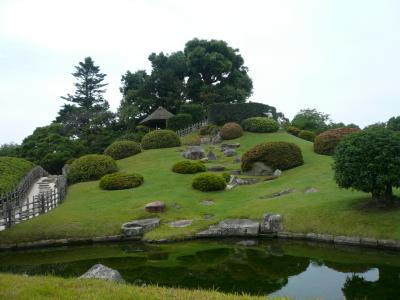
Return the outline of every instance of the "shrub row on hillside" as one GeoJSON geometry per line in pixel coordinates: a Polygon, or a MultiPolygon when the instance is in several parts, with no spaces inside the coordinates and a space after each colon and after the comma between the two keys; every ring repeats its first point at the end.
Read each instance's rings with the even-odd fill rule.
{"type": "Polygon", "coordinates": [[[242,126],[245,131],[260,133],[270,133],[278,131],[279,127],[278,123],[274,120],[269,118],[263,117],[253,117],[251,118],[246,119],[242,122],[242,126]]]}
{"type": "Polygon", "coordinates": [[[182,161],[178,162],[173,166],[172,171],[176,173],[185,174],[192,174],[200,172],[205,172],[206,168],[204,164],[200,161],[193,161],[185,160],[187,161],[182,161]]]}
{"type": "Polygon", "coordinates": [[[299,138],[312,142],[314,142],[315,138],[316,138],[316,134],[314,132],[306,130],[301,130],[298,135],[299,138]]]}
{"type": "Polygon", "coordinates": [[[142,148],[145,149],[156,149],[163,148],[176,147],[181,145],[181,141],[178,135],[174,132],[170,130],[155,130],[146,134],[142,140],[142,148]]]}
{"type": "Polygon", "coordinates": [[[70,182],[72,183],[85,181],[96,180],[100,179],[104,175],[116,172],[118,169],[115,161],[111,157],[106,155],[90,154],[91,155],[86,155],[74,160],[70,166],[68,176],[70,182]]]}
{"type": "Polygon", "coordinates": [[[287,132],[295,136],[299,136],[297,135],[299,134],[301,130],[299,128],[292,126],[288,126],[286,129],[287,132]]]}
{"type": "Polygon", "coordinates": [[[326,131],[320,134],[315,138],[314,145],[314,151],[319,154],[326,155],[333,155],[337,146],[340,142],[345,136],[359,131],[359,128],[337,128],[339,129],[334,129],[326,131]]]}
{"type": "Polygon", "coordinates": [[[105,149],[104,154],[107,155],[111,156],[112,158],[116,160],[121,159],[137,154],[141,152],[141,148],[139,144],[133,141],[123,140],[124,141],[119,141],[115,142],[109,146],[105,149]]]}
{"type": "Polygon", "coordinates": [[[144,179],[142,175],[134,173],[130,174],[124,173],[115,173],[111,174],[108,174],[103,176],[100,181],[98,186],[102,189],[107,190],[119,190],[132,188],[140,186],[144,181],[144,179]]]}

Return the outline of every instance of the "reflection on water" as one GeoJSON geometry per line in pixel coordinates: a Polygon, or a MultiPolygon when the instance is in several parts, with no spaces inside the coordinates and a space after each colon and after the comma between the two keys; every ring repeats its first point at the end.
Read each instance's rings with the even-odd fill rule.
{"type": "Polygon", "coordinates": [[[242,292],[261,295],[283,295],[299,299],[321,298],[326,299],[365,299],[399,299],[400,273],[400,255],[396,253],[384,252],[373,250],[363,250],[356,248],[336,248],[332,246],[320,244],[309,245],[305,243],[273,240],[257,240],[258,245],[244,246],[236,240],[224,241],[196,241],[173,244],[153,245],[138,243],[131,243],[40,249],[26,251],[0,252],[0,272],[26,273],[30,275],[39,274],[49,274],[65,277],[75,277],[80,275],[97,262],[118,270],[127,281],[136,284],[157,284],[165,286],[177,286],[189,288],[213,288],[226,292],[242,292]]]}

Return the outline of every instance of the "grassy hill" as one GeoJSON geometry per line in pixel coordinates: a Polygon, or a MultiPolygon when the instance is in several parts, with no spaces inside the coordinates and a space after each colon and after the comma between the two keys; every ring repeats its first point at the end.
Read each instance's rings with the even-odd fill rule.
{"type": "MultiPolygon", "coordinates": [[[[174,238],[189,236],[223,219],[241,217],[260,219],[265,211],[283,214],[285,230],[296,232],[312,232],[400,239],[400,211],[368,211],[363,207],[369,198],[368,194],[339,189],[333,180],[332,161],[331,157],[314,154],[313,144],[283,132],[270,134],[246,133],[240,138],[231,142],[240,142],[241,146],[238,150],[241,154],[254,144],[266,141],[283,141],[294,142],[302,148],[305,165],[284,172],[278,179],[247,186],[241,186],[229,191],[211,192],[205,193],[192,189],[191,182],[194,175],[185,175],[173,173],[170,169],[174,163],[182,159],[179,148],[148,150],[135,156],[118,161],[121,170],[141,173],[146,181],[140,188],[118,191],[104,191],[99,189],[98,182],[89,182],[72,185],[69,189],[66,201],[58,208],[49,213],[17,225],[9,230],[0,232],[0,242],[29,241],[43,239],[69,237],[86,237],[118,234],[122,223],[138,218],[155,216],[144,212],[144,204],[161,199],[167,204],[167,211],[160,215],[163,225],[159,228],[147,233],[145,239],[174,238]],[[181,219],[192,219],[194,224],[185,228],[172,228],[166,223],[181,219]],[[294,193],[274,198],[269,198],[265,196],[288,189],[295,189],[294,193]],[[204,200],[213,200],[216,204],[208,206],[200,203],[204,200]],[[316,193],[305,194],[305,190],[311,187],[317,189],[316,193]]],[[[224,158],[219,151],[215,150],[221,159],[214,164],[223,164],[229,169],[238,169],[240,164],[232,164],[233,158],[224,158]]]]}
{"type": "Polygon", "coordinates": [[[8,157],[0,157],[0,195],[11,190],[12,189],[17,186],[20,181],[34,166],[34,164],[26,160],[20,158],[8,157]]]}

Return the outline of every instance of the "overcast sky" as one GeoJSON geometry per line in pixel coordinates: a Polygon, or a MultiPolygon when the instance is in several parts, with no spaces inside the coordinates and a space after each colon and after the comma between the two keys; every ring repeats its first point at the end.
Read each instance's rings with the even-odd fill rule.
{"type": "Polygon", "coordinates": [[[185,42],[195,37],[206,39],[222,39],[235,48],[239,48],[254,84],[252,100],[272,105],[291,119],[301,108],[315,108],[330,115],[335,122],[355,123],[362,126],[387,119],[394,115],[400,115],[400,1],[370,0],[305,0],[245,1],[135,0],[89,1],[55,0],[41,1],[0,0],[0,143],[20,142],[37,127],[49,124],[55,117],[63,102],[59,97],[73,91],[73,67],[86,56],[91,56],[107,77],[108,87],[106,98],[115,112],[121,97],[119,90],[121,76],[127,70],[150,69],[148,55],[154,51],[168,53],[183,49],[185,42]]]}

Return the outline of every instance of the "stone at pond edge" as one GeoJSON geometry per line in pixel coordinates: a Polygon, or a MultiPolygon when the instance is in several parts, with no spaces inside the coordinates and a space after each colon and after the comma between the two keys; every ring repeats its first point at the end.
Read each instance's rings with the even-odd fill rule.
{"type": "Polygon", "coordinates": [[[245,174],[255,176],[271,176],[273,173],[273,171],[271,167],[267,166],[262,162],[256,162],[254,163],[253,163],[251,168],[250,170],[245,172],[245,174]]]}
{"type": "Polygon", "coordinates": [[[182,154],[183,157],[190,160],[195,160],[202,159],[204,156],[205,158],[205,151],[202,147],[198,146],[189,146],[182,154]]]}
{"type": "Polygon", "coordinates": [[[283,231],[283,219],[281,215],[277,214],[264,214],[263,219],[260,226],[260,232],[263,233],[274,233],[278,232],[283,231]]]}
{"type": "Polygon", "coordinates": [[[153,202],[146,204],[145,209],[148,212],[153,213],[157,213],[164,212],[165,208],[165,203],[161,201],[156,201],[154,202],[153,202]]]}
{"type": "Polygon", "coordinates": [[[192,224],[192,220],[180,220],[172,222],[168,225],[170,225],[170,227],[177,228],[186,227],[191,225],[192,224]]]}
{"type": "Polygon", "coordinates": [[[257,236],[259,232],[260,223],[247,219],[228,219],[222,221],[216,225],[212,225],[206,231],[199,232],[195,235],[198,237],[215,237],[238,236],[257,236]]]}
{"type": "Polygon", "coordinates": [[[108,280],[117,282],[122,283],[126,283],[119,272],[116,270],[107,267],[101,264],[97,264],[93,266],[92,266],[88,271],[79,277],[79,278],[98,279],[108,280]]]}
{"type": "Polygon", "coordinates": [[[130,222],[124,223],[121,227],[121,229],[124,235],[129,236],[139,236],[150,230],[159,226],[160,224],[160,219],[156,218],[151,218],[147,219],[135,220],[130,222]]]}
{"type": "Polygon", "coordinates": [[[254,246],[258,244],[256,240],[243,240],[236,243],[236,244],[240,246],[254,246]]]}
{"type": "Polygon", "coordinates": [[[213,161],[217,160],[218,159],[215,153],[210,150],[207,155],[208,160],[213,161]]]}

